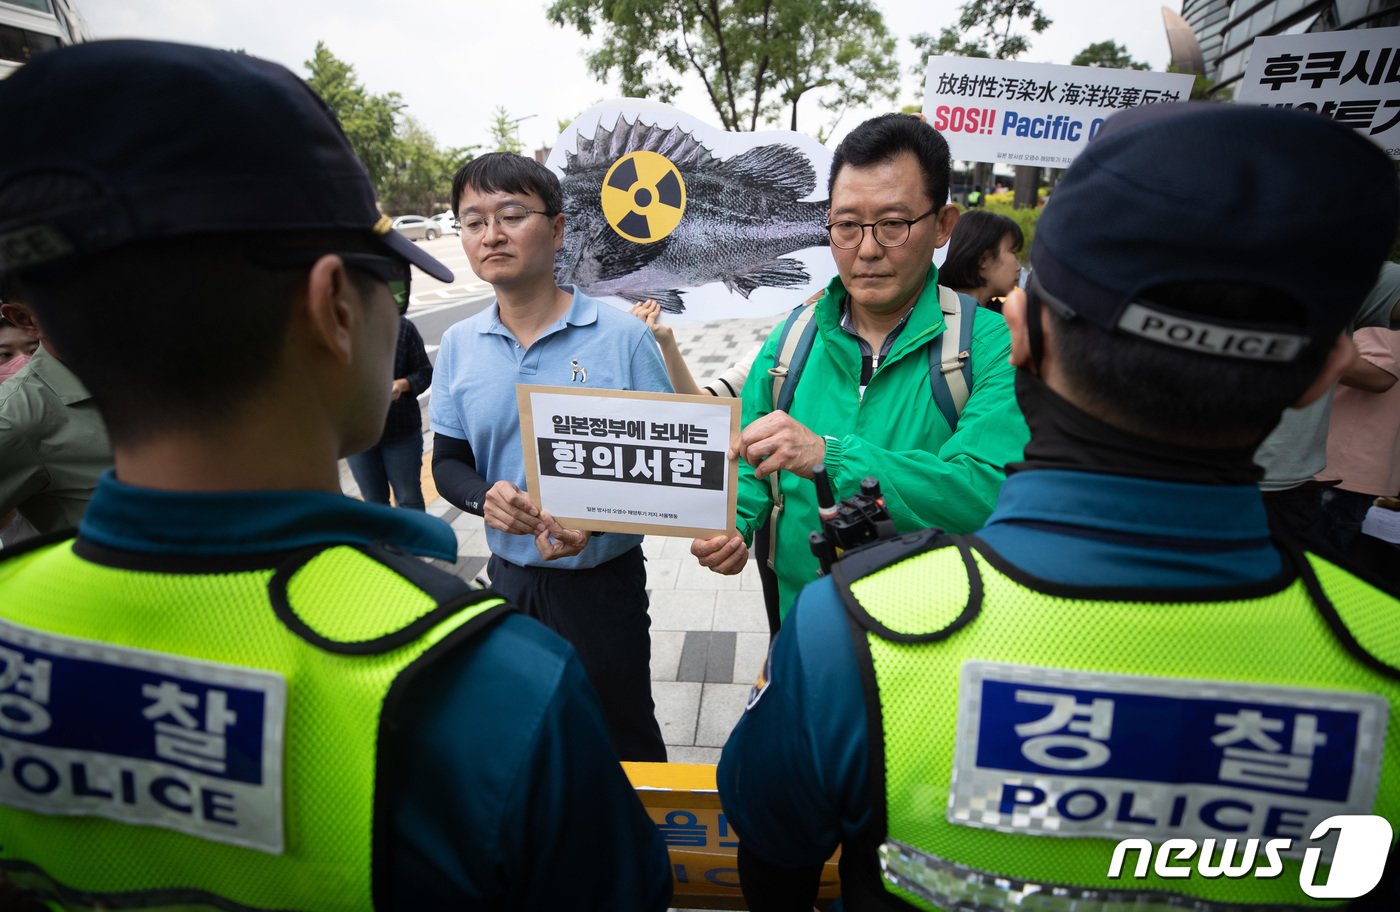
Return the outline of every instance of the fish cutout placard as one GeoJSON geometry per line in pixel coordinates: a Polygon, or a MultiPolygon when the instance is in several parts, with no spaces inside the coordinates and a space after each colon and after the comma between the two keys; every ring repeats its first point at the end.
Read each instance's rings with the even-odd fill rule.
{"type": "Polygon", "coordinates": [[[649,298],[658,301],[667,313],[688,321],[774,316],[794,308],[827,282],[836,272],[825,234],[830,151],[810,136],[788,131],[737,133],[722,131],[669,105],[638,99],[623,99],[600,104],[582,114],[558,137],[546,164],[561,178],[566,219],[564,243],[556,259],[556,280],[624,306],[649,298]]]}

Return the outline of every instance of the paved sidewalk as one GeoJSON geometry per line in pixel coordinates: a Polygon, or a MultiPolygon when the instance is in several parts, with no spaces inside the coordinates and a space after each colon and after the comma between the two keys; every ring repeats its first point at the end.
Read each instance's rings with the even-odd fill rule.
{"type": "MultiPolygon", "coordinates": [[[[672,762],[717,763],[722,745],[741,713],[750,687],[762,666],[769,641],[760,583],[753,559],[739,576],[723,577],[700,567],[689,553],[690,539],[649,537],[644,540],[651,605],[653,697],[672,762]]],[[[694,376],[701,384],[751,352],[782,317],[675,326],[675,334],[694,376]]],[[[489,551],[486,545],[483,520],[449,505],[432,489],[430,468],[431,434],[426,435],[424,475],[428,513],[447,519],[458,535],[458,560],[447,568],[468,580],[483,574],[489,551]]],[[[355,496],[359,489],[342,461],[342,488],[355,496]]]]}

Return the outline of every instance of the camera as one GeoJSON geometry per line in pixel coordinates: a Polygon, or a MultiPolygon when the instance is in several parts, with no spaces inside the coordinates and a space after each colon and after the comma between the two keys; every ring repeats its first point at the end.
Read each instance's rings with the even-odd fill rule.
{"type": "Polygon", "coordinates": [[[811,533],[809,540],[812,551],[819,561],[821,575],[826,575],[832,565],[846,552],[870,543],[895,536],[895,527],[885,507],[878,480],[872,477],[862,479],[859,493],[836,503],[825,466],[820,464],[813,468],[813,480],[816,486],[820,523],[820,529],[811,533]]]}

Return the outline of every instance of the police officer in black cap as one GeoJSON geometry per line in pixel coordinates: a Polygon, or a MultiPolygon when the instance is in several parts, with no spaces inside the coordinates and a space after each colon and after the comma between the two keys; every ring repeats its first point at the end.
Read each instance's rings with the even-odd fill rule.
{"type": "Polygon", "coordinates": [[[985,528],[969,537],[915,534],[850,553],[800,596],[719,766],[719,789],[728,818],[740,837],[740,876],[752,910],[809,909],[822,863],[840,843],[844,909],[996,910],[1309,908],[1347,899],[1393,910],[1396,898],[1378,883],[1400,811],[1400,740],[1385,720],[1400,703],[1398,594],[1270,535],[1250,455],[1287,407],[1316,399],[1349,363],[1353,346],[1341,332],[1374,281],[1397,225],[1396,176],[1384,153],[1347,128],[1312,114],[1222,105],[1170,105],[1117,114],[1068,170],[1041,220],[1032,250],[1033,280],[1006,301],[1020,401],[1033,435],[985,528]]]}
{"type": "Polygon", "coordinates": [[[116,472],[104,475],[77,530],[37,539],[0,559],[0,878],[60,907],[246,909],[665,909],[671,890],[665,846],[617,764],[596,698],[571,646],[495,597],[419,560],[456,557],[454,532],[440,519],[342,497],[336,460],[373,444],[385,422],[398,322],[407,305],[411,263],[446,281],[451,271],[395,233],[375,205],[370,180],[326,106],[287,69],[245,55],[162,43],[124,41],[87,44],[43,54],[0,85],[0,122],[9,126],[0,158],[0,275],[37,316],[94,396],[114,443],[116,472]]]}

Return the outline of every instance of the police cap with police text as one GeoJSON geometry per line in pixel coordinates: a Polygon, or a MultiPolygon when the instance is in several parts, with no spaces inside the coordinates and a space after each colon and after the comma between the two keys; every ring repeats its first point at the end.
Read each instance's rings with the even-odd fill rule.
{"type": "Polygon", "coordinates": [[[1216,103],[1158,104],[1113,115],[1059,181],[1040,218],[1030,257],[1033,271],[1029,291],[1066,316],[1072,314],[1099,327],[1206,354],[1276,362],[1291,361],[1310,348],[1329,347],[1352,320],[1373,285],[1396,232],[1400,203],[1394,167],[1381,149],[1352,130],[1315,113],[1216,103]],[[1219,320],[1208,313],[1178,314],[1152,302],[1151,290],[1166,285],[1215,283],[1263,287],[1296,304],[1219,320]]]}
{"type": "Polygon", "coordinates": [[[49,175],[71,175],[92,182],[98,191],[82,201],[16,218],[0,215],[0,274],[112,249],[136,241],[211,233],[358,231],[441,281],[452,281],[452,270],[391,229],[389,220],[376,206],[373,185],[329,108],[302,80],[282,66],[240,53],[163,42],[119,40],[87,43],[42,53],[0,84],[0,122],[9,126],[0,142],[0,195],[14,181],[49,175]]]}

